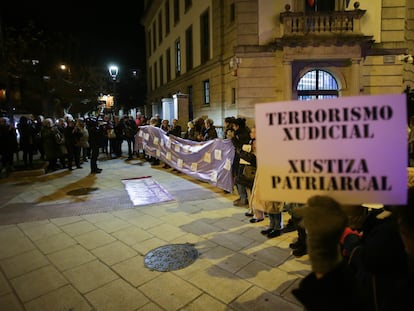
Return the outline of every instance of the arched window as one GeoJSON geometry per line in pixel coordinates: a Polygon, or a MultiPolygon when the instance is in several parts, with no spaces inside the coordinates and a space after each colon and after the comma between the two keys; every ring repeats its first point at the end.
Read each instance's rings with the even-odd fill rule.
{"type": "Polygon", "coordinates": [[[300,79],[298,83],[297,88],[298,99],[301,100],[326,99],[329,98],[337,98],[339,95],[338,88],[338,84],[335,78],[329,73],[325,71],[321,70],[313,70],[308,72],[300,79]]]}

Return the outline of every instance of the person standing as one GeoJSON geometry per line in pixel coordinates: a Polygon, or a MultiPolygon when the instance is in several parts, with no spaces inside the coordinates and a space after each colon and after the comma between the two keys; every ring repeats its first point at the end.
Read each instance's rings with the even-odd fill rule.
{"type": "Polygon", "coordinates": [[[303,225],[307,232],[307,243],[309,252],[309,256],[312,272],[300,281],[298,288],[293,288],[292,293],[297,300],[309,311],[315,310],[377,310],[370,301],[367,289],[358,280],[341,254],[340,241],[348,223],[348,217],[338,202],[328,196],[315,195],[308,199],[306,206],[296,210],[303,220],[303,225]]]}
{"type": "Polygon", "coordinates": [[[89,135],[89,143],[91,151],[90,166],[91,170],[91,174],[98,174],[102,172],[102,169],[98,168],[97,163],[98,158],[99,154],[99,149],[103,146],[104,142],[104,128],[98,124],[98,122],[96,118],[93,117],[88,120],[87,127],[89,135]]]}
{"type": "Polygon", "coordinates": [[[129,117],[123,116],[121,120],[118,116],[114,116],[114,128],[115,138],[112,140],[113,144],[114,158],[118,158],[122,156],[122,144],[125,138],[125,124],[124,120],[129,117]]]}
{"type": "Polygon", "coordinates": [[[204,120],[204,128],[201,135],[201,141],[205,141],[212,140],[218,138],[217,130],[216,129],[214,125],[214,121],[210,118],[206,118],[208,119],[204,120]]]}
{"type": "Polygon", "coordinates": [[[82,168],[80,164],[80,156],[81,150],[80,141],[83,134],[81,132],[79,128],[75,126],[75,120],[68,118],[67,125],[64,129],[64,136],[65,140],[66,148],[68,152],[68,170],[73,171],[72,165],[74,160],[76,168],[82,168]]]}
{"type": "Polygon", "coordinates": [[[128,156],[127,160],[132,160],[134,148],[135,140],[135,135],[137,134],[138,128],[135,121],[132,116],[128,116],[130,117],[125,117],[123,118],[124,126],[124,133],[128,148],[128,156]]]}
{"type": "Polygon", "coordinates": [[[137,132],[135,136],[134,145],[134,151],[137,157],[139,158],[140,156],[140,150],[142,150],[142,158],[146,159],[143,143],[143,139],[140,135],[139,131],[141,126],[145,126],[148,125],[147,118],[143,115],[141,115],[140,122],[136,122],[136,124],[140,124],[137,127],[137,132]]]}
{"type": "Polygon", "coordinates": [[[180,137],[181,139],[182,133],[181,135],[182,130],[181,126],[178,123],[178,119],[174,118],[172,121],[172,125],[167,133],[167,135],[172,135],[176,137],[180,137]]]}
{"type": "Polygon", "coordinates": [[[88,131],[86,127],[84,119],[79,118],[77,121],[76,126],[81,131],[82,135],[80,139],[81,155],[81,158],[83,162],[88,162],[88,157],[90,156],[89,135],[88,131]]]}
{"type": "Polygon", "coordinates": [[[161,115],[157,113],[156,115],[155,113],[155,119],[156,121],[155,126],[157,127],[161,127],[162,120],[160,116],[161,115]]]}
{"type": "Polygon", "coordinates": [[[56,137],[61,135],[56,126],[51,118],[47,118],[43,120],[43,125],[41,131],[43,146],[45,154],[45,159],[49,162],[48,169],[49,172],[54,171],[62,167],[58,166],[57,160],[63,157],[61,145],[58,142],[56,137]]]}
{"type": "Polygon", "coordinates": [[[238,180],[243,173],[244,167],[244,161],[240,157],[240,151],[243,145],[249,144],[250,138],[250,129],[246,125],[246,120],[243,118],[238,118],[233,121],[234,137],[232,138],[232,142],[236,150],[234,159],[233,164],[232,171],[234,175],[234,178],[237,189],[239,195],[239,199],[235,200],[233,203],[234,206],[244,206],[248,205],[247,191],[245,186],[239,183],[238,184],[238,180]]]}
{"type": "Polygon", "coordinates": [[[40,160],[44,161],[45,159],[43,144],[42,138],[41,135],[41,131],[43,124],[44,119],[43,115],[39,115],[35,118],[34,122],[35,134],[35,148],[40,154],[40,160]]]}
{"type": "Polygon", "coordinates": [[[223,138],[226,139],[226,138],[230,138],[230,139],[235,136],[229,137],[228,136],[229,131],[230,133],[232,132],[234,133],[233,127],[233,123],[235,119],[236,118],[232,116],[230,117],[226,117],[224,120],[224,131],[223,129],[224,134],[223,138]]]}
{"type": "Polygon", "coordinates": [[[14,153],[18,151],[18,146],[17,135],[16,130],[14,126],[9,120],[9,118],[5,117],[0,117],[0,148],[1,168],[1,172],[7,174],[13,170],[13,159],[14,153]]]}
{"type": "Polygon", "coordinates": [[[191,119],[187,124],[187,130],[184,135],[184,139],[192,140],[195,141],[197,140],[197,136],[195,130],[194,122],[191,119]]]}
{"type": "Polygon", "coordinates": [[[33,156],[35,148],[35,135],[36,129],[35,131],[33,120],[30,119],[24,116],[21,116],[18,123],[17,127],[19,132],[20,138],[19,144],[23,154],[24,168],[33,168],[33,156]]]}

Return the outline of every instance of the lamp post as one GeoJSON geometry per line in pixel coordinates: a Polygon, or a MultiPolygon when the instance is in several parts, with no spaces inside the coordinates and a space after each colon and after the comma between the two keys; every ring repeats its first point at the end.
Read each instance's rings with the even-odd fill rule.
{"type": "Polygon", "coordinates": [[[115,102],[116,86],[116,82],[119,71],[119,70],[118,66],[114,65],[109,65],[108,67],[109,73],[112,79],[113,83],[113,110],[115,110],[115,102]]]}

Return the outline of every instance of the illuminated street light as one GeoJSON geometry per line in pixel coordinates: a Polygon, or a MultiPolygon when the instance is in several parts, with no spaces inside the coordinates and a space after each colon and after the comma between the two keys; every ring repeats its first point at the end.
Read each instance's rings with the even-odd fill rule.
{"type": "Polygon", "coordinates": [[[116,93],[116,82],[119,71],[119,70],[118,66],[114,65],[109,65],[108,67],[109,73],[112,79],[113,83],[113,108],[114,111],[116,107],[116,99],[115,101],[116,93]]]}
{"type": "Polygon", "coordinates": [[[119,73],[119,69],[118,66],[114,65],[110,65],[108,68],[110,76],[112,77],[112,80],[116,81],[118,73],[119,73]]]}

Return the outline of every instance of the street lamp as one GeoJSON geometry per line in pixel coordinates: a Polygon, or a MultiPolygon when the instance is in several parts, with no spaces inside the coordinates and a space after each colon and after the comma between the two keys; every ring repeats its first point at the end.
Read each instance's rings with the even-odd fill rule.
{"type": "Polygon", "coordinates": [[[109,65],[108,67],[109,73],[112,79],[113,83],[113,108],[115,108],[115,102],[116,86],[116,82],[119,71],[119,70],[118,66],[114,65],[109,65]]]}
{"type": "Polygon", "coordinates": [[[110,65],[108,68],[110,76],[112,77],[112,80],[116,81],[119,70],[118,66],[114,65],[110,65]]]}

